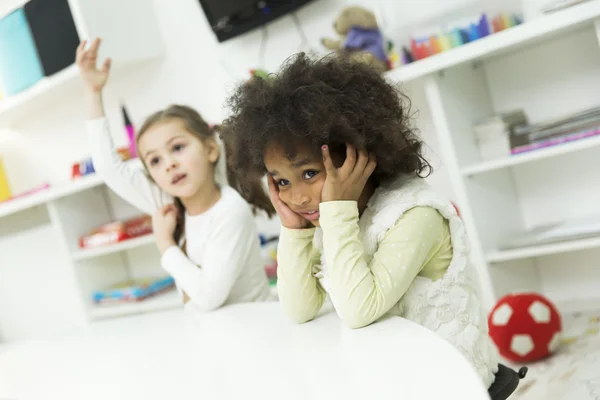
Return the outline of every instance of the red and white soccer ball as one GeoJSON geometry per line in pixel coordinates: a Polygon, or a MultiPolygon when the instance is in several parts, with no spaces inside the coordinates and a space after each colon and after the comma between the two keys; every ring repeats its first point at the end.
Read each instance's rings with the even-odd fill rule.
{"type": "Polygon", "coordinates": [[[555,351],[560,343],[562,326],[560,317],[554,305],[547,299],[539,294],[531,293],[508,295],[500,299],[488,317],[489,332],[501,355],[508,360],[515,362],[532,362],[547,357],[555,351]]]}

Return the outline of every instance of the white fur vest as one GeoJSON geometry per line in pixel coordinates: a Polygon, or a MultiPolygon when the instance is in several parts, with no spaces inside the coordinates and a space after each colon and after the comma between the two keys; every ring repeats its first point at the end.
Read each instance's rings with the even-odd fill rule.
{"type": "MultiPolygon", "coordinates": [[[[468,255],[469,251],[467,236],[462,222],[451,203],[445,198],[434,191],[423,179],[403,177],[383,184],[375,191],[359,221],[360,236],[368,263],[377,250],[379,243],[390,229],[407,210],[419,206],[427,206],[437,209],[443,217],[449,221],[449,225],[453,250],[453,256],[447,271],[443,277],[435,281],[428,278],[417,276],[403,297],[387,312],[423,325],[453,343],[472,364],[481,376],[486,387],[490,387],[498,368],[498,358],[496,350],[488,334],[487,320],[481,306],[475,289],[468,255]]],[[[329,286],[324,257],[322,256],[322,266],[315,268],[314,274],[319,280],[324,289],[329,292],[329,286]]],[[[322,251],[322,231],[317,229],[314,240],[314,246],[322,251]]]]}

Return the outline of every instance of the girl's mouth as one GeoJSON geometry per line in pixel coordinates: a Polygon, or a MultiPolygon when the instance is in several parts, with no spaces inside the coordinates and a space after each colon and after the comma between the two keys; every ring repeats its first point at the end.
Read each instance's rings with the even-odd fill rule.
{"type": "Polygon", "coordinates": [[[183,181],[187,176],[187,174],[177,174],[172,180],[172,184],[175,185],[183,181]]]}
{"type": "Polygon", "coordinates": [[[319,219],[320,213],[318,210],[314,210],[316,211],[299,212],[298,214],[310,221],[315,221],[319,219]]]}

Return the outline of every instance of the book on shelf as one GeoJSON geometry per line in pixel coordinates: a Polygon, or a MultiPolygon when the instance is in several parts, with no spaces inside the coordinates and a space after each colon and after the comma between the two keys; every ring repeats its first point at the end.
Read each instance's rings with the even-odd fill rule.
{"type": "Polygon", "coordinates": [[[175,285],[174,279],[169,276],[165,277],[137,279],[120,283],[102,290],[97,290],[92,293],[93,302],[98,305],[103,305],[129,303],[142,301],[148,298],[173,289],[175,285]]]}
{"type": "Polygon", "coordinates": [[[79,238],[79,246],[83,249],[100,247],[125,241],[131,239],[151,234],[152,232],[152,220],[151,216],[144,215],[120,221],[111,222],[97,227],[79,238]]]}
{"type": "Polygon", "coordinates": [[[556,136],[575,131],[588,129],[600,125],[600,108],[594,108],[535,124],[523,124],[513,125],[511,132],[512,140],[524,140],[531,141],[556,136]]]}
{"type": "Polygon", "coordinates": [[[577,132],[557,137],[553,137],[529,143],[521,146],[514,147],[510,150],[512,155],[521,154],[527,152],[544,148],[551,147],[558,145],[600,135],[600,127],[585,131],[577,132]]]}
{"type": "Polygon", "coordinates": [[[545,122],[534,124],[524,124],[513,126],[510,133],[510,140],[511,154],[519,154],[524,152],[552,146],[593,136],[600,134],[600,108],[593,108],[545,122]]]}

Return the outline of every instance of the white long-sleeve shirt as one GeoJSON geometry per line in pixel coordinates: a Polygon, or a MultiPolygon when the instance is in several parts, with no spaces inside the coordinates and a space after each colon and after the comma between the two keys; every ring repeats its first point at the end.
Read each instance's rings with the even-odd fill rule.
{"type": "MultiPolygon", "coordinates": [[[[221,197],[214,206],[200,215],[192,216],[185,214],[186,255],[179,247],[173,246],[166,250],[161,259],[161,265],[174,279],[179,290],[183,290],[189,297],[194,307],[203,310],[213,310],[226,304],[244,302],[267,301],[270,297],[270,291],[261,256],[258,235],[250,206],[233,188],[221,186],[221,197]]],[[[102,118],[87,121],[87,126],[94,168],[112,191],[147,214],[154,214],[160,207],[173,202],[173,198],[158,187],[147,175],[143,168],[122,161],[113,142],[107,119],[102,118]]]]}

